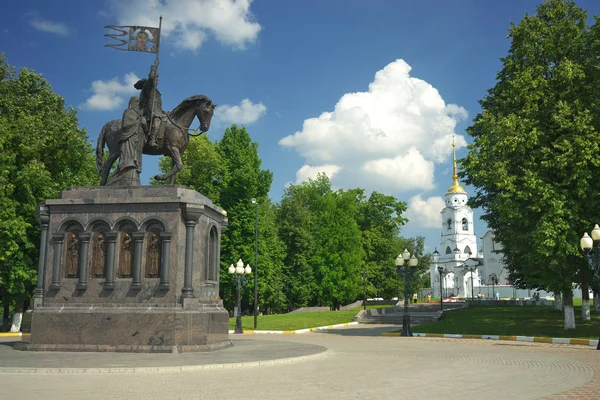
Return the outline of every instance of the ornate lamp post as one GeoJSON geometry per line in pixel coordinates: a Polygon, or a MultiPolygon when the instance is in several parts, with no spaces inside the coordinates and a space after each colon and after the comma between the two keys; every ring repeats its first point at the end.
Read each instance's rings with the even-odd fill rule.
{"type": "Polygon", "coordinates": [[[493,273],[489,275],[489,279],[492,283],[492,297],[495,298],[495,286],[498,282],[498,278],[496,273],[493,273]]]}
{"type": "MultiPolygon", "coordinates": [[[[580,241],[580,246],[584,253],[586,260],[590,266],[592,268],[597,279],[600,279],[600,227],[596,223],[591,233],[591,238],[586,231],[580,241]]],[[[600,351],[600,338],[596,349],[600,351]]]]}
{"type": "Polygon", "coordinates": [[[470,272],[471,286],[471,297],[472,303],[474,300],[474,294],[473,283],[474,279],[473,272],[477,270],[477,268],[476,266],[472,266],[464,265],[464,267],[463,267],[465,272],[470,272]]]}
{"type": "Polygon", "coordinates": [[[440,309],[443,310],[443,283],[442,279],[444,269],[442,266],[438,266],[437,268],[438,274],[439,272],[440,291],[440,309]]]}
{"type": "Polygon", "coordinates": [[[438,272],[440,275],[440,304],[441,310],[443,310],[442,297],[442,288],[441,290],[442,282],[442,273],[443,269],[442,267],[437,265],[439,258],[440,253],[436,250],[438,249],[436,247],[433,253],[433,260],[436,264],[436,268],[438,272]]]}
{"type": "Polygon", "coordinates": [[[232,263],[228,270],[229,274],[236,274],[237,297],[236,316],[236,324],[234,333],[239,334],[243,333],[241,311],[241,293],[242,289],[248,282],[248,276],[252,271],[250,265],[246,265],[245,269],[244,266],[243,260],[239,259],[235,267],[232,263]]]}
{"type": "Polygon", "coordinates": [[[257,280],[258,276],[257,272],[258,260],[258,202],[255,197],[251,199],[252,203],[255,204],[256,213],[255,224],[255,262],[254,285],[254,302],[253,306],[254,324],[254,329],[257,330],[258,302],[258,291],[257,280]]]}
{"type": "Polygon", "coordinates": [[[443,312],[443,280],[446,275],[450,272],[449,270],[441,266],[438,266],[437,269],[440,276],[440,308],[443,312]]]}
{"type": "Polygon", "coordinates": [[[367,296],[366,277],[366,270],[362,268],[361,273],[363,280],[364,291],[363,296],[363,309],[366,310],[367,308],[367,296]]]}
{"type": "Polygon", "coordinates": [[[412,255],[405,249],[404,252],[395,259],[395,263],[397,268],[398,277],[404,275],[405,284],[404,285],[404,310],[401,336],[413,336],[410,327],[410,316],[408,313],[408,306],[409,286],[410,280],[415,272],[418,261],[416,257],[412,255]]]}

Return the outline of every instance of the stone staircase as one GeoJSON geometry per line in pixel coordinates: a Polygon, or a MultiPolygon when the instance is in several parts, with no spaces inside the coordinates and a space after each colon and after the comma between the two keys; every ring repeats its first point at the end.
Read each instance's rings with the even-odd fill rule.
{"type": "MultiPolygon", "coordinates": [[[[392,308],[383,308],[363,310],[355,317],[355,321],[366,324],[381,324],[402,325],[403,311],[403,307],[400,306],[392,308]]],[[[411,325],[419,325],[436,321],[440,319],[443,314],[440,310],[439,304],[429,303],[420,303],[422,304],[409,305],[409,313],[411,320],[411,325]]],[[[466,307],[466,303],[444,303],[444,312],[458,309],[466,307]]]]}

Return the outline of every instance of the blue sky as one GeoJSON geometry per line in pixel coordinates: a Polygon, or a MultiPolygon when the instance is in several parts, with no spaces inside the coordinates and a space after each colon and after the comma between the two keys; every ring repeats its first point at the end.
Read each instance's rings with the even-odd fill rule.
{"type": "MultiPolygon", "coordinates": [[[[270,197],[279,202],[286,184],[314,176],[319,171],[327,172],[336,188],[361,187],[390,194],[408,203],[411,221],[403,230],[403,235],[423,235],[430,250],[439,245],[442,199],[451,182],[451,133],[456,132],[458,158],[465,156],[466,128],[479,111],[478,102],[495,83],[495,77],[510,44],[506,37],[510,22],[518,23],[525,14],[534,12],[538,1],[427,0],[423,1],[375,0],[285,0],[212,0],[48,1],[32,0],[25,2],[5,2],[0,13],[0,49],[17,68],[28,67],[43,75],[70,106],[77,107],[81,126],[86,128],[94,145],[103,123],[120,116],[129,96],[137,94],[130,84],[146,75],[154,59],[153,54],[117,51],[106,47],[105,25],[158,25],[158,15],[164,15],[159,87],[163,96],[163,107],[168,111],[186,97],[203,93],[219,105],[208,136],[217,140],[231,122],[245,125],[254,141],[258,142],[263,166],[275,173],[270,197]]],[[[158,157],[144,157],[142,181],[157,173],[158,157]]],[[[579,0],[578,5],[588,10],[590,15],[600,13],[600,3],[593,0],[579,0]]],[[[475,232],[480,238],[487,229],[475,209],[475,232]]]]}

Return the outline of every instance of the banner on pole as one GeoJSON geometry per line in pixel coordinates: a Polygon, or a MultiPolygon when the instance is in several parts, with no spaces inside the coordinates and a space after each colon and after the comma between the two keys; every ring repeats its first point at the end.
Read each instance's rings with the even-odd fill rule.
{"type": "Polygon", "coordinates": [[[149,27],[145,26],[122,26],[108,25],[104,27],[116,31],[114,32],[105,34],[104,36],[114,39],[119,43],[106,44],[105,47],[111,47],[118,50],[129,51],[136,51],[154,53],[158,53],[160,41],[160,28],[149,27]]]}

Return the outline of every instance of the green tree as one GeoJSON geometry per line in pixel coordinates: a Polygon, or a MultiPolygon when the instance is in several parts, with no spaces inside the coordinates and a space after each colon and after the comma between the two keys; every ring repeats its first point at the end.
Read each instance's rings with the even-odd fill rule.
{"type": "MultiPolygon", "coordinates": [[[[355,219],[358,205],[356,195],[357,191],[347,191],[339,190],[314,201],[317,224],[315,224],[315,235],[320,241],[312,260],[319,288],[318,293],[318,305],[328,305],[337,311],[341,305],[349,303],[357,298],[360,292],[362,278],[360,273],[363,263],[363,254],[361,233],[355,219]]],[[[317,180],[322,180],[330,185],[329,179],[325,175],[321,175],[317,180]]]]}
{"type": "Polygon", "coordinates": [[[285,306],[283,264],[285,256],[285,245],[278,235],[277,222],[277,217],[278,207],[267,198],[264,202],[259,204],[259,215],[258,266],[259,272],[258,289],[260,309],[264,312],[281,312],[285,306]]]}
{"type": "Polygon", "coordinates": [[[509,36],[512,40],[508,55],[502,59],[503,66],[497,77],[497,83],[480,103],[483,109],[467,132],[474,138],[462,166],[466,182],[477,188],[476,195],[470,199],[472,206],[484,208],[483,217],[504,247],[504,257],[513,283],[522,287],[540,288],[564,294],[565,329],[575,328],[571,285],[580,269],[588,268],[582,260],[578,246],[582,233],[590,227],[590,221],[599,218],[597,177],[600,171],[598,123],[598,62],[597,57],[598,27],[594,25],[590,31],[586,23],[587,14],[572,1],[548,0],[537,7],[537,15],[526,15],[518,25],[511,25],[509,36]]]}
{"type": "MultiPolygon", "coordinates": [[[[239,258],[252,265],[255,258],[255,207],[251,200],[255,199],[261,204],[266,203],[273,177],[271,171],[261,169],[262,161],[258,154],[258,143],[252,141],[245,127],[232,126],[226,129],[222,138],[215,145],[222,163],[223,173],[219,191],[219,200],[217,204],[227,211],[229,222],[228,228],[222,236],[221,243],[221,282],[227,284],[231,279],[227,273],[227,269],[230,264],[236,262],[239,258]]],[[[253,282],[246,287],[244,294],[245,304],[253,304],[253,282]]],[[[221,285],[221,296],[226,300],[231,298],[231,290],[223,291],[225,285],[221,285]]],[[[260,264],[257,279],[261,279],[260,264]]],[[[262,240],[268,237],[265,235],[262,240]]]]}
{"type": "Polygon", "coordinates": [[[309,305],[313,299],[318,287],[313,268],[310,262],[316,250],[318,242],[313,227],[316,222],[316,217],[311,209],[311,204],[307,184],[291,185],[284,190],[277,218],[280,237],[286,247],[284,262],[284,292],[288,309],[294,309],[309,305]]]}
{"type": "Polygon", "coordinates": [[[26,68],[17,73],[8,63],[2,53],[0,57],[0,205],[0,294],[15,302],[17,313],[22,310],[24,300],[31,295],[37,280],[36,268],[39,251],[39,226],[34,214],[36,206],[43,200],[56,197],[58,192],[70,186],[97,184],[99,180],[95,172],[93,151],[85,131],[79,128],[76,112],[73,108],[66,110],[63,98],[53,92],[49,83],[38,74],[26,68]]]}
{"type": "Polygon", "coordinates": [[[362,236],[355,218],[359,212],[361,190],[340,191],[334,192],[326,175],[320,173],[316,179],[310,179],[302,184],[289,186],[283,194],[279,216],[280,237],[286,245],[287,250],[284,266],[286,281],[285,294],[291,308],[306,306],[327,305],[337,310],[342,304],[355,300],[362,291],[362,281],[360,273],[363,263],[362,236]]]}
{"type": "Polygon", "coordinates": [[[360,196],[360,204],[357,221],[362,234],[362,244],[364,252],[364,259],[363,263],[366,269],[369,295],[373,297],[381,296],[387,299],[397,296],[398,286],[394,260],[398,254],[398,250],[396,242],[401,226],[405,224],[407,219],[402,217],[402,213],[406,211],[406,203],[399,201],[392,196],[382,194],[374,191],[365,202],[364,194],[360,196]]]}

